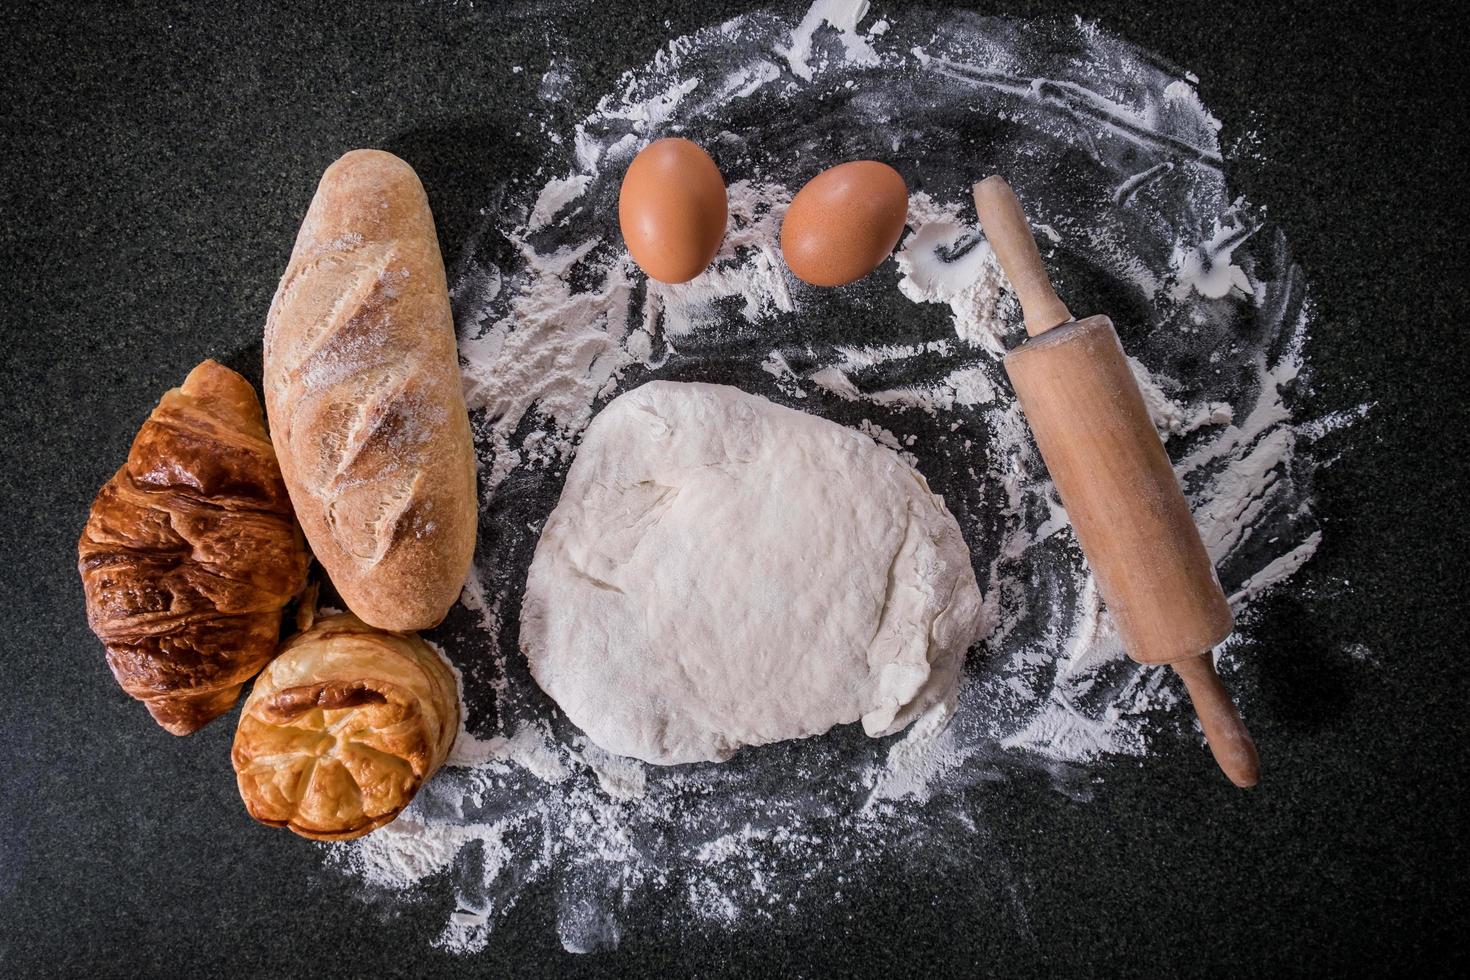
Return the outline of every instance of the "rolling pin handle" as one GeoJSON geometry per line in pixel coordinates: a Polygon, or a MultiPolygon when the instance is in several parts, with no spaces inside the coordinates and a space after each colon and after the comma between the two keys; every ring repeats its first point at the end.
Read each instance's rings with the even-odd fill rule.
{"type": "Polygon", "coordinates": [[[1028,334],[1034,337],[1071,320],[1072,315],[1053,289],[1020,203],[1009,184],[999,175],[993,175],[974,185],[973,193],[982,229],[1020,300],[1028,334]]]}
{"type": "Polygon", "coordinates": [[[1215,669],[1212,654],[1206,653],[1170,664],[1183,680],[1193,702],[1212,753],[1222,771],[1237,787],[1248,788],[1257,784],[1260,778],[1259,760],[1255,745],[1230,696],[1224,687],[1215,669]]]}

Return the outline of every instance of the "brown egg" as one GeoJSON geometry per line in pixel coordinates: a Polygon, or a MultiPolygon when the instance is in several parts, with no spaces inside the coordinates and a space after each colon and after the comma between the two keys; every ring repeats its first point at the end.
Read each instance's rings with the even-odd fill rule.
{"type": "Polygon", "coordinates": [[[787,211],[781,229],[781,248],[787,265],[798,278],[817,286],[836,286],[853,282],[869,274],[890,255],[904,228],[908,204],[906,184],[897,170],[877,161],[854,161],[835,166],[815,176],[795,195],[787,211]]]}
{"type": "Polygon", "coordinates": [[[669,283],[687,282],[705,269],[716,254],[724,236],[728,212],[728,199],[724,181],[713,160],[699,145],[682,138],[664,138],[649,145],[637,154],[624,177],[619,196],[619,221],[624,240],[633,259],[652,278],[669,283]]]}

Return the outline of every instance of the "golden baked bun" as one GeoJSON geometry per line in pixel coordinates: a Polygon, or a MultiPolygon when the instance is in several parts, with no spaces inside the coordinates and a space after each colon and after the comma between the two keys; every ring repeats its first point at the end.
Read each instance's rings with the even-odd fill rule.
{"type": "Polygon", "coordinates": [[[285,643],[279,655],[256,681],[242,711],[232,751],[239,790],[249,813],[258,821],[319,841],[358,838],[392,821],[445,760],[459,729],[460,710],[455,679],[448,665],[416,635],[377,630],[350,613],[326,617],[285,643]]]}
{"type": "Polygon", "coordinates": [[[108,664],[122,689],[147,705],[156,722],[175,735],[189,734],[234,706],[244,683],[272,658],[279,642],[282,607],[303,588],[309,561],[253,388],[242,376],[209,359],[193,369],[181,387],[168,391],[135,437],[127,462],[97,494],[77,548],[90,626],[105,646],[108,664]]]}

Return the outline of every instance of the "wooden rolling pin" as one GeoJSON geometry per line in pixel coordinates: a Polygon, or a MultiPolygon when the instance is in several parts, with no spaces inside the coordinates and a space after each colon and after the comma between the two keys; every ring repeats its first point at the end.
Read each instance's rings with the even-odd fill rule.
{"type": "Polygon", "coordinates": [[[981,225],[1020,299],[1029,339],[1006,356],[1003,363],[1129,656],[1144,664],[1170,664],[1185,681],[1215,760],[1235,785],[1249,788],[1260,780],[1256,748],[1213,664],[1212,649],[1233,630],[1232,615],[1179,484],[1110,320],[1102,314],[1076,321],[1051,286],[1019,201],[1002,177],[992,176],[973,187],[981,225]]]}

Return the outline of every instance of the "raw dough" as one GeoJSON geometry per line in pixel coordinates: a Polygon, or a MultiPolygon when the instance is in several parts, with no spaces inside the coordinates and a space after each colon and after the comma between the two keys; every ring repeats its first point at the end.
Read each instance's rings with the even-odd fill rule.
{"type": "Polygon", "coordinates": [[[863,434],[726,386],[653,382],[614,399],[592,422],[536,549],[523,604],[520,642],[536,681],[597,746],[658,765],[726,759],[743,746],[809,736],[861,719],[869,736],[890,735],[954,691],[964,652],[982,631],[982,605],[968,551],[955,520],[913,467],[863,434]]]}

